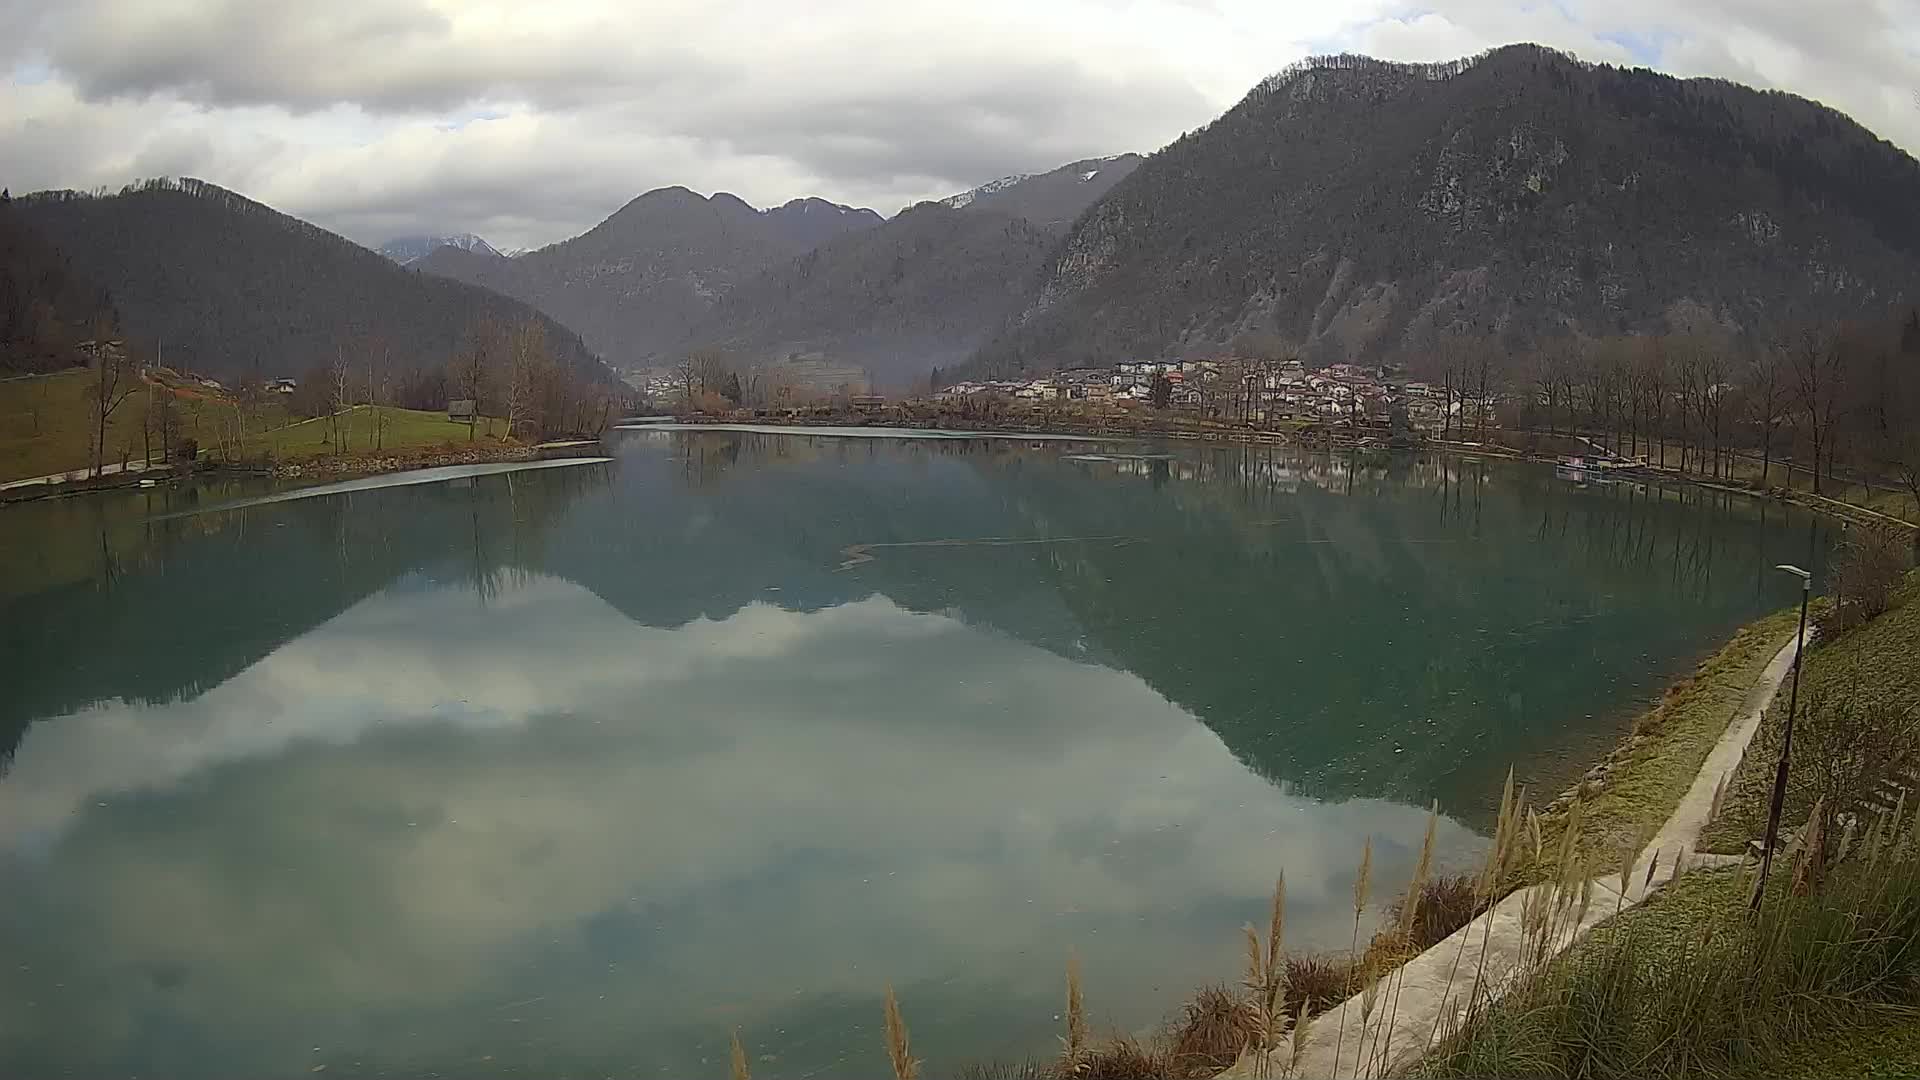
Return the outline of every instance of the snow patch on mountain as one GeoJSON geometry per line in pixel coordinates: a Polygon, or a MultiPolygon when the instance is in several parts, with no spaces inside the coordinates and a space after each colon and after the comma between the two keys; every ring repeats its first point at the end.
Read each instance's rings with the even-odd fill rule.
{"type": "Polygon", "coordinates": [[[969,191],[940,200],[943,204],[957,210],[963,209],[981,197],[990,195],[1032,178],[1033,174],[1015,174],[1006,176],[979,186],[969,191]]]}
{"type": "Polygon", "coordinates": [[[395,238],[377,248],[379,253],[402,265],[407,265],[424,258],[440,247],[454,247],[477,254],[504,257],[503,253],[481,237],[470,233],[462,233],[450,235],[434,236],[421,235],[395,238]]]}

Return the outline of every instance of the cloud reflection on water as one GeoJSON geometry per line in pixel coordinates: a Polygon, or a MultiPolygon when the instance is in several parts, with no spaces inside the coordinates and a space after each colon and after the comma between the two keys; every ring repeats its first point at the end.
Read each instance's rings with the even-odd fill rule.
{"type": "MultiPolygon", "coordinates": [[[[872,1033],[864,1010],[887,979],[924,1004],[916,1035],[927,1054],[1023,1052],[1047,1045],[1058,972],[1069,945],[1085,957],[1098,1017],[1131,1027],[1153,1020],[1195,982],[1232,974],[1238,923],[1257,914],[1277,869],[1288,871],[1292,941],[1344,944],[1348,878],[1363,834],[1380,836],[1382,882],[1405,876],[1423,813],[1376,799],[1325,805],[1292,795],[1249,772],[1207,728],[1131,674],[1083,663],[877,597],[805,614],[760,604],[672,629],[639,626],[581,587],[537,574],[501,589],[482,613],[467,590],[407,583],[358,604],[197,699],[159,706],[104,705],[31,728],[0,791],[0,876],[20,905],[2,933],[30,958],[26,970],[0,972],[0,994],[35,1002],[0,1019],[0,1060],[257,1075],[304,1073],[315,1044],[397,1068],[577,1062],[581,1068],[691,1069],[738,1023],[774,1058],[755,1075],[795,1075],[841,1061],[841,1040],[818,1015],[843,1006],[872,1033]]],[[[1442,848],[1459,855],[1476,841],[1448,821],[1442,848]]]]}

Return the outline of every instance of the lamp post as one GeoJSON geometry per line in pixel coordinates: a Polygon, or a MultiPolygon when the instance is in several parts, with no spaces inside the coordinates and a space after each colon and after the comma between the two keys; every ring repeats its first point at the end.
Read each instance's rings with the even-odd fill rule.
{"type": "Polygon", "coordinates": [[[1797,708],[1797,694],[1805,641],[1807,612],[1811,585],[1811,573],[1791,564],[1779,564],[1776,569],[1796,576],[1801,579],[1802,595],[1798,634],[1796,638],[1793,677],[1788,716],[1786,720],[1781,751],[1774,780],[1758,880],[1750,902],[1751,912],[1757,915],[1760,909],[1778,835],[1788,777],[1795,715],[1797,708]]]}

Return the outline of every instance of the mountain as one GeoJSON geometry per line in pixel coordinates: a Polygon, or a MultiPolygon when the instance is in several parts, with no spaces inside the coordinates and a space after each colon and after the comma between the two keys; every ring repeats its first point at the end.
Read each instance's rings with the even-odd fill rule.
{"type": "Polygon", "coordinates": [[[877,228],[841,236],[789,262],[743,282],[717,302],[705,320],[688,334],[687,345],[719,346],[743,361],[778,359],[796,352],[866,367],[881,386],[900,388],[923,380],[932,367],[961,362],[1030,297],[1034,279],[1057,242],[1058,234],[1020,219],[923,202],[877,228]]]}
{"type": "Polygon", "coordinates": [[[418,235],[395,238],[377,249],[379,253],[404,266],[414,263],[441,248],[453,248],[481,255],[501,256],[505,254],[482,238],[469,232],[443,236],[418,235]]]}
{"type": "Polygon", "coordinates": [[[1008,176],[942,200],[947,207],[1019,217],[1043,227],[1064,229],[1091,205],[1134,170],[1144,160],[1139,154],[1128,154],[1077,161],[1045,173],[1008,176]]]}
{"type": "Polygon", "coordinates": [[[556,359],[601,378],[607,373],[575,334],[521,303],[490,291],[406,269],[343,238],[201,180],[153,180],[107,197],[50,191],[14,200],[13,209],[67,258],[76,272],[111,293],[127,335],[162,346],[169,362],[222,377],[298,375],[376,337],[386,342],[404,369],[439,367],[466,344],[471,329],[483,320],[540,320],[556,359]]]}
{"type": "Polygon", "coordinates": [[[1226,115],[1148,158],[1073,225],[1026,307],[965,371],[992,374],[1185,351],[1220,352],[1239,335],[1257,335],[1316,360],[1418,358],[1447,335],[1497,336],[1510,349],[1573,333],[1594,336],[1684,328],[1705,322],[1767,335],[1797,320],[1876,315],[1912,292],[1920,264],[1920,163],[1837,112],[1800,98],[1726,83],[1592,65],[1537,46],[1509,46],[1467,61],[1413,66],[1345,56],[1305,61],[1264,81],[1226,115]]]}
{"type": "Polygon", "coordinates": [[[17,201],[0,197],[0,373],[51,371],[85,362],[85,356],[76,346],[100,333],[116,334],[119,319],[105,290],[81,277],[15,210],[17,201]]]}
{"type": "Polygon", "coordinates": [[[883,221],[877,213],[808,197],[762,211],[725,192],[705,198],[681,186],[644,193],[580,236],[509,259],[450,247],[438,248],[417,264],[424,271],[487,287],[524,300],[578,331],[587,343],[618,366],[633,367],[652,362],[663,348],[677,346],[725,295],[746,279],[841,235],[871,229],[883,221]]]}
{"type": "Polygon", "coordinates": [[[1136,154],[1075,162],[1043,174],[1007,177],[940,201],[915,205],[875,228],[845,234],[736,286],[671,352],[704,345],[720,347],[746,361],[777,359],[798,353],[865,368],[882,387],[901,389],[919,384],[931,370],[965,360],[1030,299],[1038,271],[1069,224],[1142,161],[1136,154]]]}

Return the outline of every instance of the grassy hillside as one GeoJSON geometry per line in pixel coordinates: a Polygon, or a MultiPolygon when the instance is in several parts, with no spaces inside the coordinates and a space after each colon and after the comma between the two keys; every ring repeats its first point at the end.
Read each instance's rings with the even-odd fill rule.
{"type": "MultiPolygon", "coordinates": [[[[1806,705],[1821,696],[1851,685],[1866,697],[1912,709],[1920,709],[1920,574],[1911,574],[1895,595],[1891,609],[1831,642],[1811,647],[1805,656],[1799,702],[1803,710],[1797,723],[1807,725],[1806,705]]],[[[1772,784],[1790,696],[1784,687],[1775,699],[1730,783],[1722,813],[1703,833],[1701,847],[1711,851],[1737,852],[1764,833],[1772,784]]],[[[1794,764],[1782,820],[1791,824],[1805,821],[1813,797],[1807,787],[1809,750],[1803,748],[1805,736],[1796,731],[1794,764]]]]}
{"type": "MultiPolygon", "coordinates": [[[[82,368],[49,375],[0,381],[0,482],[89,468],[93,417],[89,399],[90,373],[82,368]]],[[[146,385],[120,405],[108,423],[107,461],[139,460],[143,452],[142,421],[155,393],[174,393],[182,435],[196,440],[204,456],[216,454],[233,415],[233,401],[217,393],[146,385]]],[[[442,413],[360,405],[343,414],[341,422],[350,452],[374,449],[376,412],[382,419],[379,444],[388,450],[468,442],[468,426],[448,421],[442,413]]],[[[251,433],[241,443],[238,458],[291,461],[333,453],[330,426],[325,418],[302,420],[288,414],[282,402],[272,401],[253,408],[246,423],[251,433]]],[[[500,430],[500,422],[483,418],[473,434],[482,439],[500,430]]]]}

